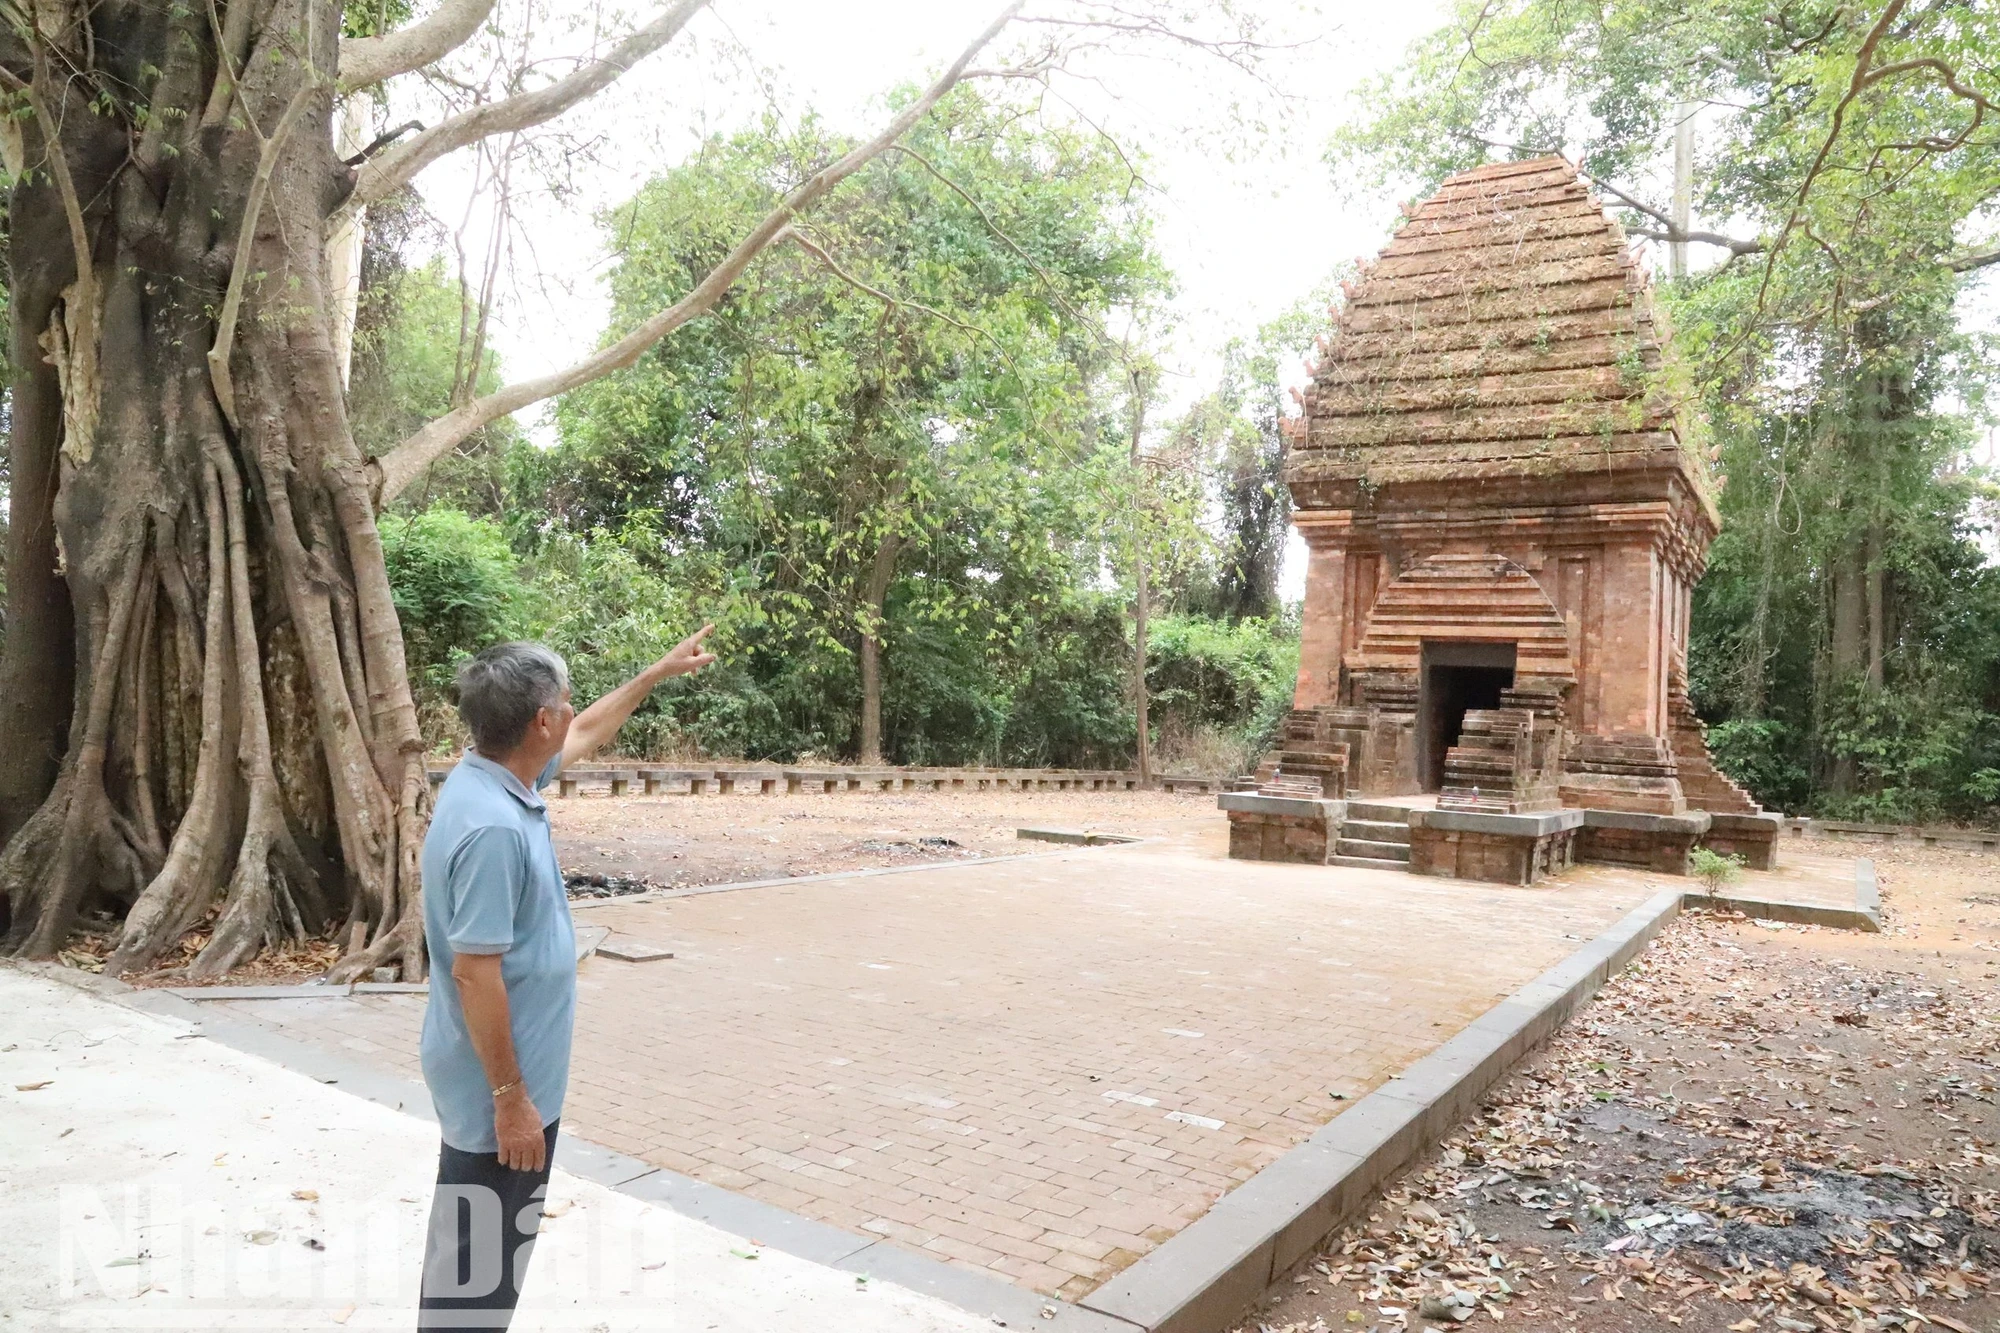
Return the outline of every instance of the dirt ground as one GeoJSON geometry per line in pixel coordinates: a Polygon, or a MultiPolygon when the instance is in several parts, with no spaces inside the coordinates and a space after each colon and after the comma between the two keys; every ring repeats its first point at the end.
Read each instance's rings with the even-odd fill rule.
{"type": "Polygon", "coordinates": [[[1017,839],[1016,828],[1029,825],[1155,833],[1214,812],[1215,797],[1154,792],[962,792],[749,794],[639,797],[586,794],[549,802],[556,849],[576,895],[598,889],[682,887],[1045,851],[1050,844],[1017,839]]]}
{"type": "Polygon", "coordinates": [[[1370,1215],[1273,1288],[1243,1333],[1313,1333],[1499,1323],[1580,1333],[1681,1329],[1693,1333],[1893,1329],[2000,1330],[1993,1266],[2000,1257],[2000,1109],[2000,861],[1985,854],[1824,843],[1814,849],[1874,857],[1883,892],[1887,932],[1875,936],[1690,914],[1679,921],[1432,1155],[1386,1191],[1370,1215]]]}
{"type": "MultiPolygon", "coordinates": [[[[1048,851],[1052,844],[1018,839],[1019,826],[1086,828],[1146,835],[1189,836],[1189,820],[1214,813],[1214,796],[1152,792],[958,792],[939,792],[612,796],[603,792],[549,800],[554,841],[573,899],[599,899],[655,890],[1048,851]]],[[[338,947],[328,939],[312,939],[275,950],[210,985],[261,985],[303,982],[323,974],[338,959],[338,947]]],[[[112,917],[86,913],[59,959],[67,965],[98,972],[111,949],[112,917]]],[[[183,969],[208,941],[206,924],[189,933],[155,971],[127,979],[140,987],[187,985],[183,969]]]]}

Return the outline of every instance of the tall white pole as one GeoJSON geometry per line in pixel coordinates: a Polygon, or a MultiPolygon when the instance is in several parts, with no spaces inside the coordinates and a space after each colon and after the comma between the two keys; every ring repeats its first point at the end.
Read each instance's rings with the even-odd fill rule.
{"type": "MultiPolygon", "coordinates": [[[[1674,142],[1674,180],[1671,207],[1672,226],[1677,237],[1684,238],[1691,223],[1691,194],[1694,140],[1693,119],[1696,105],[1688,100],[1677,103],[1674,142]]],[[[1669,270],[1671,278],[1680,279],[1688,275],[1686,239],[1675,239],[1669,242],[1669,270]]]]}
{"type": "MultiPolygon", "coordinates": [[[[334,304],[330,315],[334,348],[343,384],[348,381],[352,361],[353,335],[357,317],[365,223],[365,209],[347,208],[338,213],[327,238],[328,287],[334,304]]],[[[369,123],[366,93],[349,94],[341,108],[337,136],[340,156],[350,157],[366,147],[369,123]]]]}

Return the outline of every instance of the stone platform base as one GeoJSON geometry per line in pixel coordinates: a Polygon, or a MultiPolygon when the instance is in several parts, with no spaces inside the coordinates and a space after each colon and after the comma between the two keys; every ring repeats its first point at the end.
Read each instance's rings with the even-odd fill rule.
{"type": "Polygon", "coordinates": [[[1417,809],[1410,816],[1411,871],[1415,873],[1524,886],[1567,870],[1575,863],[1576,837],[1584,822],[1583,810],[1560,810],[1535,814],[1499,814],[1417,809]]]}
{"type": "Polygon", "coordinates": [[[1760,812],[1755,814],[1712,814],[1710,827],[1699,844],[1722,855],[1734,854],[1742,856],[1748,869],[1771,870],[1776,867],[1776,847],[1785,818],[1778,812],[1760,812]]]}
{"type": "Polygon", "coordinates": [[[1240,859],[1319,864],[1327,864],[1336,846],[1346,807],[1346,802],[1266,795],[1253,792],[1222,793],[1217,803],[1230,819],[1230,857],[1240,859]]]}
{"type": "Polygon", "coordinates": [[[1689,853],[1711,825],[1710,813],[1694,811],[1683,814],[1652,814],[1615,810],[1585,809],[1577,857],[1582,861],[1632,866],[1660,873],[1687,875],[1689,853]]]}

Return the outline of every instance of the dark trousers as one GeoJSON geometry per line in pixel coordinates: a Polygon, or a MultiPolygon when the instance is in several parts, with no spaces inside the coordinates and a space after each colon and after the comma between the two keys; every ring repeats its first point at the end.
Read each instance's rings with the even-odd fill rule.
{"type": "Polygon", "coordinates": [[[536,1173],[501,1167],[497,1153],[469,1153],[443,1143],[427,1238],[420,1303],[419,1330],[506,1330],[513,1316],[537,1234],[560,1121],[545,1127],[546,1154],[544,1167],[536,1173]]]}

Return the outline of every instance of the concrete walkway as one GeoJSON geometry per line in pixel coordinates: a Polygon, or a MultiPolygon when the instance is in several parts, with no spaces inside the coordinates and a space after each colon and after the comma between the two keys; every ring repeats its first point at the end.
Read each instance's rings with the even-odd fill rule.
{"type": "MultiPolygon", "coordinates": [[[[206,1040],[185,1025],[154,1017],[42,977],[0,966],[0,1291],[0,1333],[56,1328],[181,1329],[411,1328],[421,1244],[436,1156],[435,1126],[206,1040]]],[[[990,1333],[992,1323],[898,1286],[801,1261],[558,1170],[522,1311],[517,1330],[741,1330],[745,1333],[990,1333]]]]}

